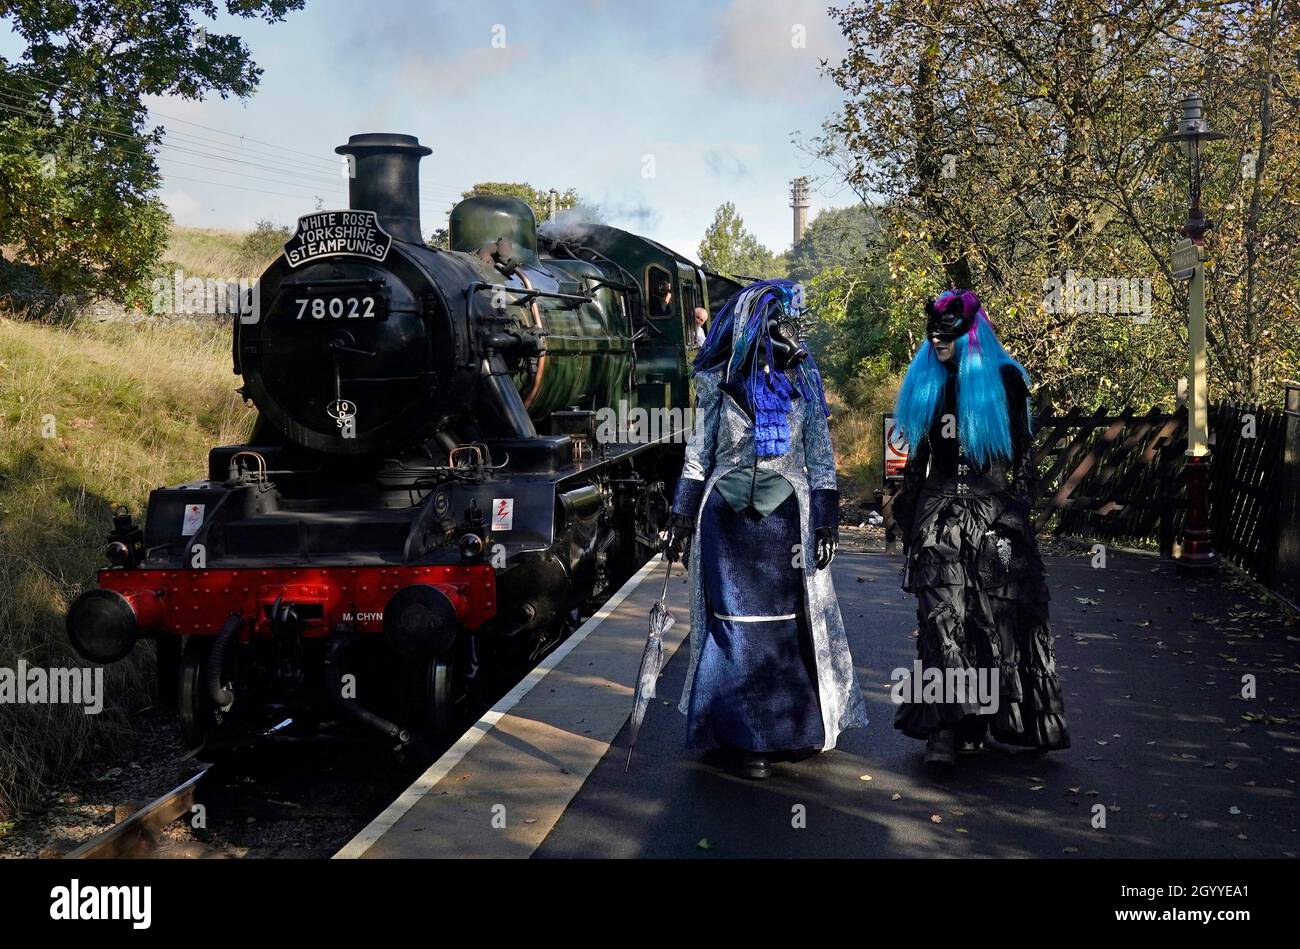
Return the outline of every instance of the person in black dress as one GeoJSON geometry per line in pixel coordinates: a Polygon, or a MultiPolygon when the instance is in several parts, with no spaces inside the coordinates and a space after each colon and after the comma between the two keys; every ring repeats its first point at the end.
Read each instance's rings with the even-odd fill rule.
{"type": "Polygon", "coordinates": [[[912,361],[899,394],[896,416],[910,447],[902,488],[892,504],[905,544],[904,588],[917,597],[918,663],[896,689],[895,728],[926,742],[926,762],[953,765],[958,751],[976,751],[987,736],[1007,744],[1042,750],[1065,749],[1070,745],[1048,616],[1048,592],[1031,516],[1035,472],[1032,456],[1027,372],[1002,347],[977,296],[972,291],[947,291],[927,304],[927,338],[912,361]],[[913,681],[919,668],[922,679],[945,687],[924,691],[913,681]],[[978,675],[990,688],[977,692],[959,685],[974,683],[978,675]]]}

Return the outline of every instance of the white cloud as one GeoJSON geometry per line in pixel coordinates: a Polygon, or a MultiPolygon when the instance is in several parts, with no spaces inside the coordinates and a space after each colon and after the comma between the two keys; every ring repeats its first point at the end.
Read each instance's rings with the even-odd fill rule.
{"type": "Polygon", "coordinates": [[[201,202],[187,192],[178,190],[163,190],[160,195],[162,200],[176,222],[183,225],[199,226],[204,224],[201,202]]]}
{"type": "Polygon", "coordinates": [[[824,59],[835,64],[846,48],[843,37],[826,12],[826,0],[734,0],[716,19],[718,30],[711,55],[713,75],[716,82],[742,95],[771,96],[793,101],[824,87],[827,81],[819,74],[819,64],[824,59]]]}

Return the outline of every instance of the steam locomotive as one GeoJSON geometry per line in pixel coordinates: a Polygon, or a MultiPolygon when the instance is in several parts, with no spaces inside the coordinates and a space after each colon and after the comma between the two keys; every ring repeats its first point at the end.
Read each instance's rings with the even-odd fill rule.
{"type": "Polygon", "coordinates": [[[407,134],[359,134],[337,149],[350,166],[349,209],[305,215],[279,257],[266,269],[233,326],[233,368],[259,415],[249,443],[211,448],[206,479],[152,491],[142,526],[123,508],[116,512],[97,586],[79,595],[67,612],[67,636],[80,655],[96,664],[121,661],[143,637],[157,641],[161,700],[176,702],[185,743],[214,747],[270,733],[315,736],[342,724],[376,732],[401,749],[413,741],[442,742],[459,733],[471,712],[561,641],[583,610],[618,586],[655,551],[683,456],[696,306],[715,311],[740,286],[645,238],[596,223],[539,230],[526,202],[503,196],[473,196],[454,206],[449,219],[450,250],[433,249],[421,237],[417,166],[432,151],[407,134]]]}

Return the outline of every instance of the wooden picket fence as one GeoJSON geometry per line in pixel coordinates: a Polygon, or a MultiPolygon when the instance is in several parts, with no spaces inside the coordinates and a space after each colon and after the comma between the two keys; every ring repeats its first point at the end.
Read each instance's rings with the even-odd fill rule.
{"type": "MultiPolygon", "coordinates": [[[[1164,555],[1170,556],[1185,515],[1185,494],[1181,476],[1186,442],[1186,411],[1124,410],[1115,415],[1103,407],[1090,414],[1075,408],[1061,416],[1047,409],[1036,420],[1034,454],[1041,476],[1035,507],[1037,524],[1060,533],[1125,543],[1156,544],[1164,555]]],[[[1221,402],[1210,406],[1211,446],[1210,496],[1213,545],[1219,556],[1233,561],[1265,584],[1270,582],[1277,540],[1272,487],[1281,469],[1286,417],[1280,409],[1221,402]]]]}

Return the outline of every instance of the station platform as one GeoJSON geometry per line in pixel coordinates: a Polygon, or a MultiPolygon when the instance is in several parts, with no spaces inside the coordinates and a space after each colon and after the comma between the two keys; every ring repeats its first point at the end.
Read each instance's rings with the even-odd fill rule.
{"type": "MultiPolygon", "coordinates": [[[[638,669],[647,638],[649,610],[662,591],[666,566],[658,556],[637,572],[608,602],[491,709],[388,808],[335,856],[341,858],[424,857],[529,857],[546,838],[629,719],[638,669]]],[[[664,662],[670,660],[689,633],[686,574],[680,563],[673,565],[666,598],[676,621],[664,636],[664,662]]],[[[662,680],[646,717],[679,717],[662,680]]]]}
{"type": "Polygon", "coordinates": [[[915,604],[899,587],[899,556],[842,550],[831,568],[872,724],[843,734],[836,750],[795,763],[777,763],[766,781],[748,781],[720,772],[683,747],[685,718],[676,711],[689,656],[685,576],[675,565],[668,599],[678,621],[665,639],[666,667],[626,774],[627,722],[651,605],[662,587],[662,561],[650,562],[601,610],[489,712],[379,817],[336,855],[340,858],[502,857],[526,858],[947,857],[1295,857],[1300,850],[1300,637],[1228,572],[1201,579],[1179,577],[1154,557],[1111,551],[1105,569],[1093,569],[1088,553],[1046,553],[1053,622],[1073,747],[1046,756],[993,747],[964,758],[951,776],[937,777],[922,764],[922,745],[892,728],[891,674],[915,659],[915,604]],[[1245,675],[1254,676],[1256,694],[1242,697],[1245,675]]]}

